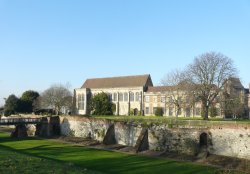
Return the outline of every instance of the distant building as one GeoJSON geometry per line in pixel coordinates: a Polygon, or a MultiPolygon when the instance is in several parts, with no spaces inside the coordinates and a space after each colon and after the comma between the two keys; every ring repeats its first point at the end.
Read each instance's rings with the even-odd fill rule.
{"type": "MultiPolygon", "coordinates": [[[[132,113],[135,115],[140,115],[138,114],[149,116],[154,115],[157,108],[161,108],[164,116],[175,116],[176,112],[181,116],[186,117],[201,116],[202,110],[202,106],[201,102],[194,101],[192,97],[186,93],[187,90],[183,89],[180,96],[178,96],[178,100],[180,100],[181,106],[177,112],[177,109],[173,102],[172,96],[170,95],[170,91],[174,91],[175,87],[173,86],[158,86],[154,87],[151,79],[150,75],[138,75],[136,76],[128,76],[105,78],[101,78],[87,79],[80,89],[74,89],[74,99],[75,113],[81,115],[87,115],[91,113],[88,109],[88,105],[90,98],[98,93],[104,92],[108,94],[110,98],[110,101],[116,105],[115,115],[128,115],[132,113]]],[[[249,114],[250,101],[249,100],[249,89],[245,89],[242,85],[239,79],[235,78],[230,78],[227,82],[222,92],[218,98],[223,98],[223,94],[227,94],[231,100],[239,97],[239,101],[244,105],[243,111],[245,115],[249,114]]],[[[217,112],[217,116],[224,117],[226,113],[224,109],[223,103],[215,101],[214,105],[217,112]]]]}
{"type": "Polygon", "coordinates": [[[76,113],[82,115],[89,114],[87,107],[90,97],[102,92],[106,93],[110,96],[110,100],[116,105],[116,110],[115,115],[129,115],[130,110],[134,110],[135,114],[138,114],[139,112],[143,112],[144,108],[143,106],[144,94],[148,87],[153,86],[153,84],[150,75],[140,75],[138,76],[131,76],[119,77],[105,78],[87,79],[83,85],[80,89],[75,89],[75,101],[76,113]]]}

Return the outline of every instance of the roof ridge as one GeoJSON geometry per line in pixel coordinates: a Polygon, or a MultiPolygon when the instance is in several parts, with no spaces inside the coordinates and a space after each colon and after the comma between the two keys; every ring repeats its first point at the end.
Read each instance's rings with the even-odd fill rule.
{"type": "Polygon", "coordinates": [[[140,86],[144,86],[147,84],[152,85],[151,77],[150,74],[143,74],[145,75],[140,75],[122,76],[111,77],[97,78],[87,79],[84,83],[81,88],[100,88],[107,87],[105,88],[123,87],[129,87],[140,86]],[[150,81],[147,80],[150,79],[150,81]]]}
{"type": "Polygon", "coordinates": [[[107,77],[103,77],[91,78],[85,79],[88,80],[101,79],[109,79],[118,78],[122,78],[135,77],[146,76],[150,76],[150,74],[144,74],[142,75],[135,75],[123,76],[119,76],[107,77]]]}

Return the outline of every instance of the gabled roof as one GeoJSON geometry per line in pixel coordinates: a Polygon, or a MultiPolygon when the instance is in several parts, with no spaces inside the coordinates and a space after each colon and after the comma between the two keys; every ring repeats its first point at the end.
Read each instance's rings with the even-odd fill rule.
{"type": "Polygon", "coordinates": [[[229,82],[231,82],[232,87],[237,88],[243,89],[244,88],[241,82],[240,83],[240,79],[238,78],[231,77],[230,79],[229,77],[229,82]]]}
{"type": "Polygon", "coordinates": [[[165,92],[173,89],[175,87],[171,86],[157,86],[153,87],[148,87],[147,91],[145,92],[165,92]]]}
{"type": "Polygon", "coordinates": [[[87,79],[81,88],[107,88],[126,87],[140,87],[149,86],[153,86],[151,78],[149,74],[145,75],[127,76],[113,77],[103,78],[99,78],[87,79]]]}
{"type": "Polygon", "coordinates": [[[185,91],[186,90],[186,86],[182,85],[177,85],[175,86],[158,86],[152,87],[154,86],[148,87],[148,88],[146,92],[165,92],[179,90],[185,91]]]}

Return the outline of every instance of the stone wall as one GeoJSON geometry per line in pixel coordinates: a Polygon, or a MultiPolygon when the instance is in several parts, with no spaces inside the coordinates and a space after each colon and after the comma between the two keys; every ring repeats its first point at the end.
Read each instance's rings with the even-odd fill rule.
{"type": "Polygon", "coordinates": [[[211,153],[220,155],[237,157],[239,158],[243,158],[250,159],[250,125],[246,126],[247,125],[244,125],[240,126],[229,126],[213,127],[209,130],[211,134],[212,138],[212,140],[211,153]]]}
{"type": "Polygon", "coordinates": [[[168,125],[162,125],[158,126],[152,126],[149,130],[148,139],[149,137],[149,149],[152,150],[156,150],[173,152],[186,154],[191,155],[195,155],[198,153],[199,149],[199,137],[202,132],[207,132],[207,130],[205,129],[185,128],[168,128],[168,125]]]}
{"type": "Polygon", "coordinates": [[[132,122],[117,122],[101,119],[97,119],[82,117],[61,117],[61,135],[89,138],[102,142],[110,126],[114,126],[113,134],[115,139],[118,144],[135,147],[138,142],[138,139],[147,128],[147,133],[148,139],[147,139],[149,150],[163,151],[179,153],[191,155],[198,155],[200,148],[200,138],[201,134],[205,134],[207,137],[207,148],[210,153],[220,155],[236,157],[250,159],[250,125],[246,126],[240,125],[236,126],[225,126],[205,128],[201,128],[188,126],[181,128],[170,128],[168,124],[153,125],[147,126],[132,122]]]}
{"type": "Polygon", "coordinates": [[[87,138],[91,138],[99,141],[103,141],[105,135],[110,125],[111,127],[112,123],[113,122],[105,121],[107,120],[95,119],[96,120],[92,119],[83,117],[61,117],[61,134],[66,136],[70,136],[87,138]]]}

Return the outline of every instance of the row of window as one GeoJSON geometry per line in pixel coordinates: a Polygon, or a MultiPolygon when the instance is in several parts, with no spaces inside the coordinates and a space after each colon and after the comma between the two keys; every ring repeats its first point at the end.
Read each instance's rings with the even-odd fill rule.
{"type": "MultiPolygon", "coordinates": [[[[171,96],[169,97],[162,96],[161,98],[160,96],[160,102],[165,103],[166,101],[172,103],[173,102],[173,98],[171,96]]],[[[150,102],[150,96],[145,96],[145,102],[150,102]]],[[[153,102],[158,102],[158,97],[156,96],[153,97],[153,102]]],[[[177,101],[178,100],[180,102],[182,102],[182,97],[178,97],[177,101]]],[[[189,98],[186,97],[186,101],[184,101],[188,103],[189,102],[189,98]]]]}
{"type": "MultiPolygon", "coordinates": [[[[168,109],[168,113],[166,108],[166,110],[163,107],[162,110],[164,115],[166,115],[166,111],[168,114],[169,116],[173,116],[175,115],[174,111],[176,110],[172,107],[169,107],[168,109]]],[[[153,111],[152,109],[153,112],[150,112],[150,108],[149,107],[145,107],[145,114],[147,115],[151,114],[155,114],[155,113],[157,109],[157,107],[153,107],[153,111]]],[[[195,111],[194,115],[201,115],[201,108],[195,108],[194,113],[195,111]]],[[[190,116],[191,114],[191,110],[190,108],[186,108],[185,110],[185,114],[186,116],[190,116]]],[[[182,115],[183,108],[182,110],[181,108],[178,112],[178,115],[182,115]]]]}
{"type": "Polygon", "coordinates": [[[126,101],[124,102],[128,101],[128,96],[130,101],[131,102],[136,101],[140,101],[140,93],[138,92],[135,93],[131,92],[128,93],[126,92],[122,93],[118,93],[108,94],[109,96],[110,101],[114,101],[114,102],[118,101],[119,98],[119,101],[126,101]]]}

